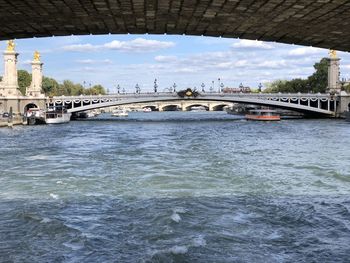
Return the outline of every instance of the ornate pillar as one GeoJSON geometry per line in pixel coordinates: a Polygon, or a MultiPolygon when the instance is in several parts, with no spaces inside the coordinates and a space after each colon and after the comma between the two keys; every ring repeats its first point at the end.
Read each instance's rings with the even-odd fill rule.
{"type": "Polygon", "coordinates": [[[330,93],[340,93],[341,89],[340,80],[339,82],[340,68],[340,58],[338,58],[335,50],[330,50],[329,55],[330,53],[330,58],[328,59],[329,63],[328,68],[328,84],[327,91],[330,93]]]}
{"type": "Polygon", "coordinates": [[[31,84],[26,90],[26,96],[38,97],[42,97],[46,96],[42,93],[42,68],[43,64],[40,60],[40,56],[39,52],[35,51],[34,56],[34,58],[31,64],[32,64],[32,80],[31,84]]]}
{"type": "Polygon", "coordinates": [[[15,52],[15,45],[13,40],[9,40],[11,41],[8,41],[8,45],[6,51],[2,54],[4,54],[4,74],[2,82],[0,84],[0,96],[10,97],[11,96],[22,96],[21,92],[20,92],[18,84],[17,67],[17,61],[18,53],[15,52]]]}

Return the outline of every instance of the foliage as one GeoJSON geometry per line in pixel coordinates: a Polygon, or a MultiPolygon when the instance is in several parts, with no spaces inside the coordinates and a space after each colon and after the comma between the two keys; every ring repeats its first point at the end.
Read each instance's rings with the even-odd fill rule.
{"type": "Polygon", "coordinates": [[[348,93],[350,93],[350,84],[348,84],[348,85],[344,87],[344,90],[348,93]]]}
{"type": "Polygon", "coordinates": [[[30,86],[32,79],[31,74],[30,74],[25,70],[18,70],[17,75],[18,73],[18,82],[19,88],[22,94],[25,95],[26,93],[26,88],[30,86]]]}
{"type": "Polygon", "coordinates": [[[49,96],[53,96],[57,93],[59,85],[57,81],[55,79],[47,77],[43,77],[42,88],[44,93],[49,96]]]}
{"type": "Polygon", "coordinates": [[[306,79],[300,79],[300,78],[289,80],[291,81],[283,80],[277,80],[267,84],[267,88],[263,91],[266,93],[279,93],[277,92],[286,93],[299,93],[297,92],[305,93],[309,92],[316,93],[321,92],[321,93],[326,91],[328,83],[328,62],[327,58],[322,58],[320,62],[314,64],[315,72],[306,79]]]}
{"type": "MultiPolygon", "coordinates": [[[[61,84],[53,78],[43,76],[42,88],[44,93],[49,96],[59,96],[63,95],[68,96],[75,96],[83,94],[84,95],[97,95],[101,94],[102,95],[106,94],[104,87],[100,85],[96,85],[92,87],[88,88],[84,88],[81,84],[76,84],[69,80],[64,80],[61,84]]],[[[22,94],[25,94],[26,88],[30,86],[31,82],[31,75],[25,70],[18,70],[18,83],[22,94]]]]}

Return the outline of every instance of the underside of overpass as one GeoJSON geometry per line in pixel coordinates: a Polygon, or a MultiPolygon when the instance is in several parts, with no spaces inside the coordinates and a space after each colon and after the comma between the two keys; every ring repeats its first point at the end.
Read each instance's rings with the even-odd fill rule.
{"type": "Polygon", "coordinates": [[[350,22],[350,2],[346,0],[319,0],[315,1],[303,0],[177,0],[67,0],[63,1],[51,0],[32,0],[10,1],[0,1],[0,39],[23,38],[71,35],[104,34],[123,34],[127,33],[136,34],[148,33],[153,34],[178,34],[216,36],[273,41],[284,43],[306,45],[350,51],[350,33],[348,29],[350,22]]]}

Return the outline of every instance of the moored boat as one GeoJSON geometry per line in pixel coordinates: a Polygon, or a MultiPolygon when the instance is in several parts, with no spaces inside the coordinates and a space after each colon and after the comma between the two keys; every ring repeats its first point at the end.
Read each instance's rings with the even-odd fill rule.
{"type": "Polygon", "coordinates": [[[122,109],[115,109],[114,111],[113,109],[111,116],[116,117],[126,117],[128,116],[128,112],[126,110],[122,109]]]}
{"type": "Polygon", "coordinates": [[[280,116],[276,111],[267,109],[262,109],[258,110],[252,110],[248,113],[250,114],[246,114],[245,117],[247,120],[262,121],[280,121],[280,116]]]}
{"type": "Polygon", "coordinates": [[[144,109],[143,107],[143,112],[152,112],[152,109],[149,107],[145,107],[144,109]]]}
{"type": "Polygon", "coordinates": [[[68,113],[66,109],[63,107],[55,107],[53,108],[49,108],[46,113],[46,123],[49,124],[54,124],[67,123],[69,122],[71,117],[71,113],[68,113]]]}
{"type": "Polygon", "coordinates": [[[25,114],[25,115],[27,122],[28,125],[32,125],[45,124],[45,112],[42,110],[38,108],[29,108],[25,114]]]}

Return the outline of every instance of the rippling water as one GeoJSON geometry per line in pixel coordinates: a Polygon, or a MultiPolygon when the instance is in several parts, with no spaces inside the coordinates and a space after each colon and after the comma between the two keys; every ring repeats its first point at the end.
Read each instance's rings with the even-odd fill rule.
{"type": "Polygon", "coordinates": [[[165,113],[131,113],[127,119],[110,118],[105,116],[95,120],[72,122],[66,125],[5,128],[0,130],[0,262],[350,262],[350,124],[340,120],[287,120],[276,123],[246,121],[224,113],[165,113]]]}

